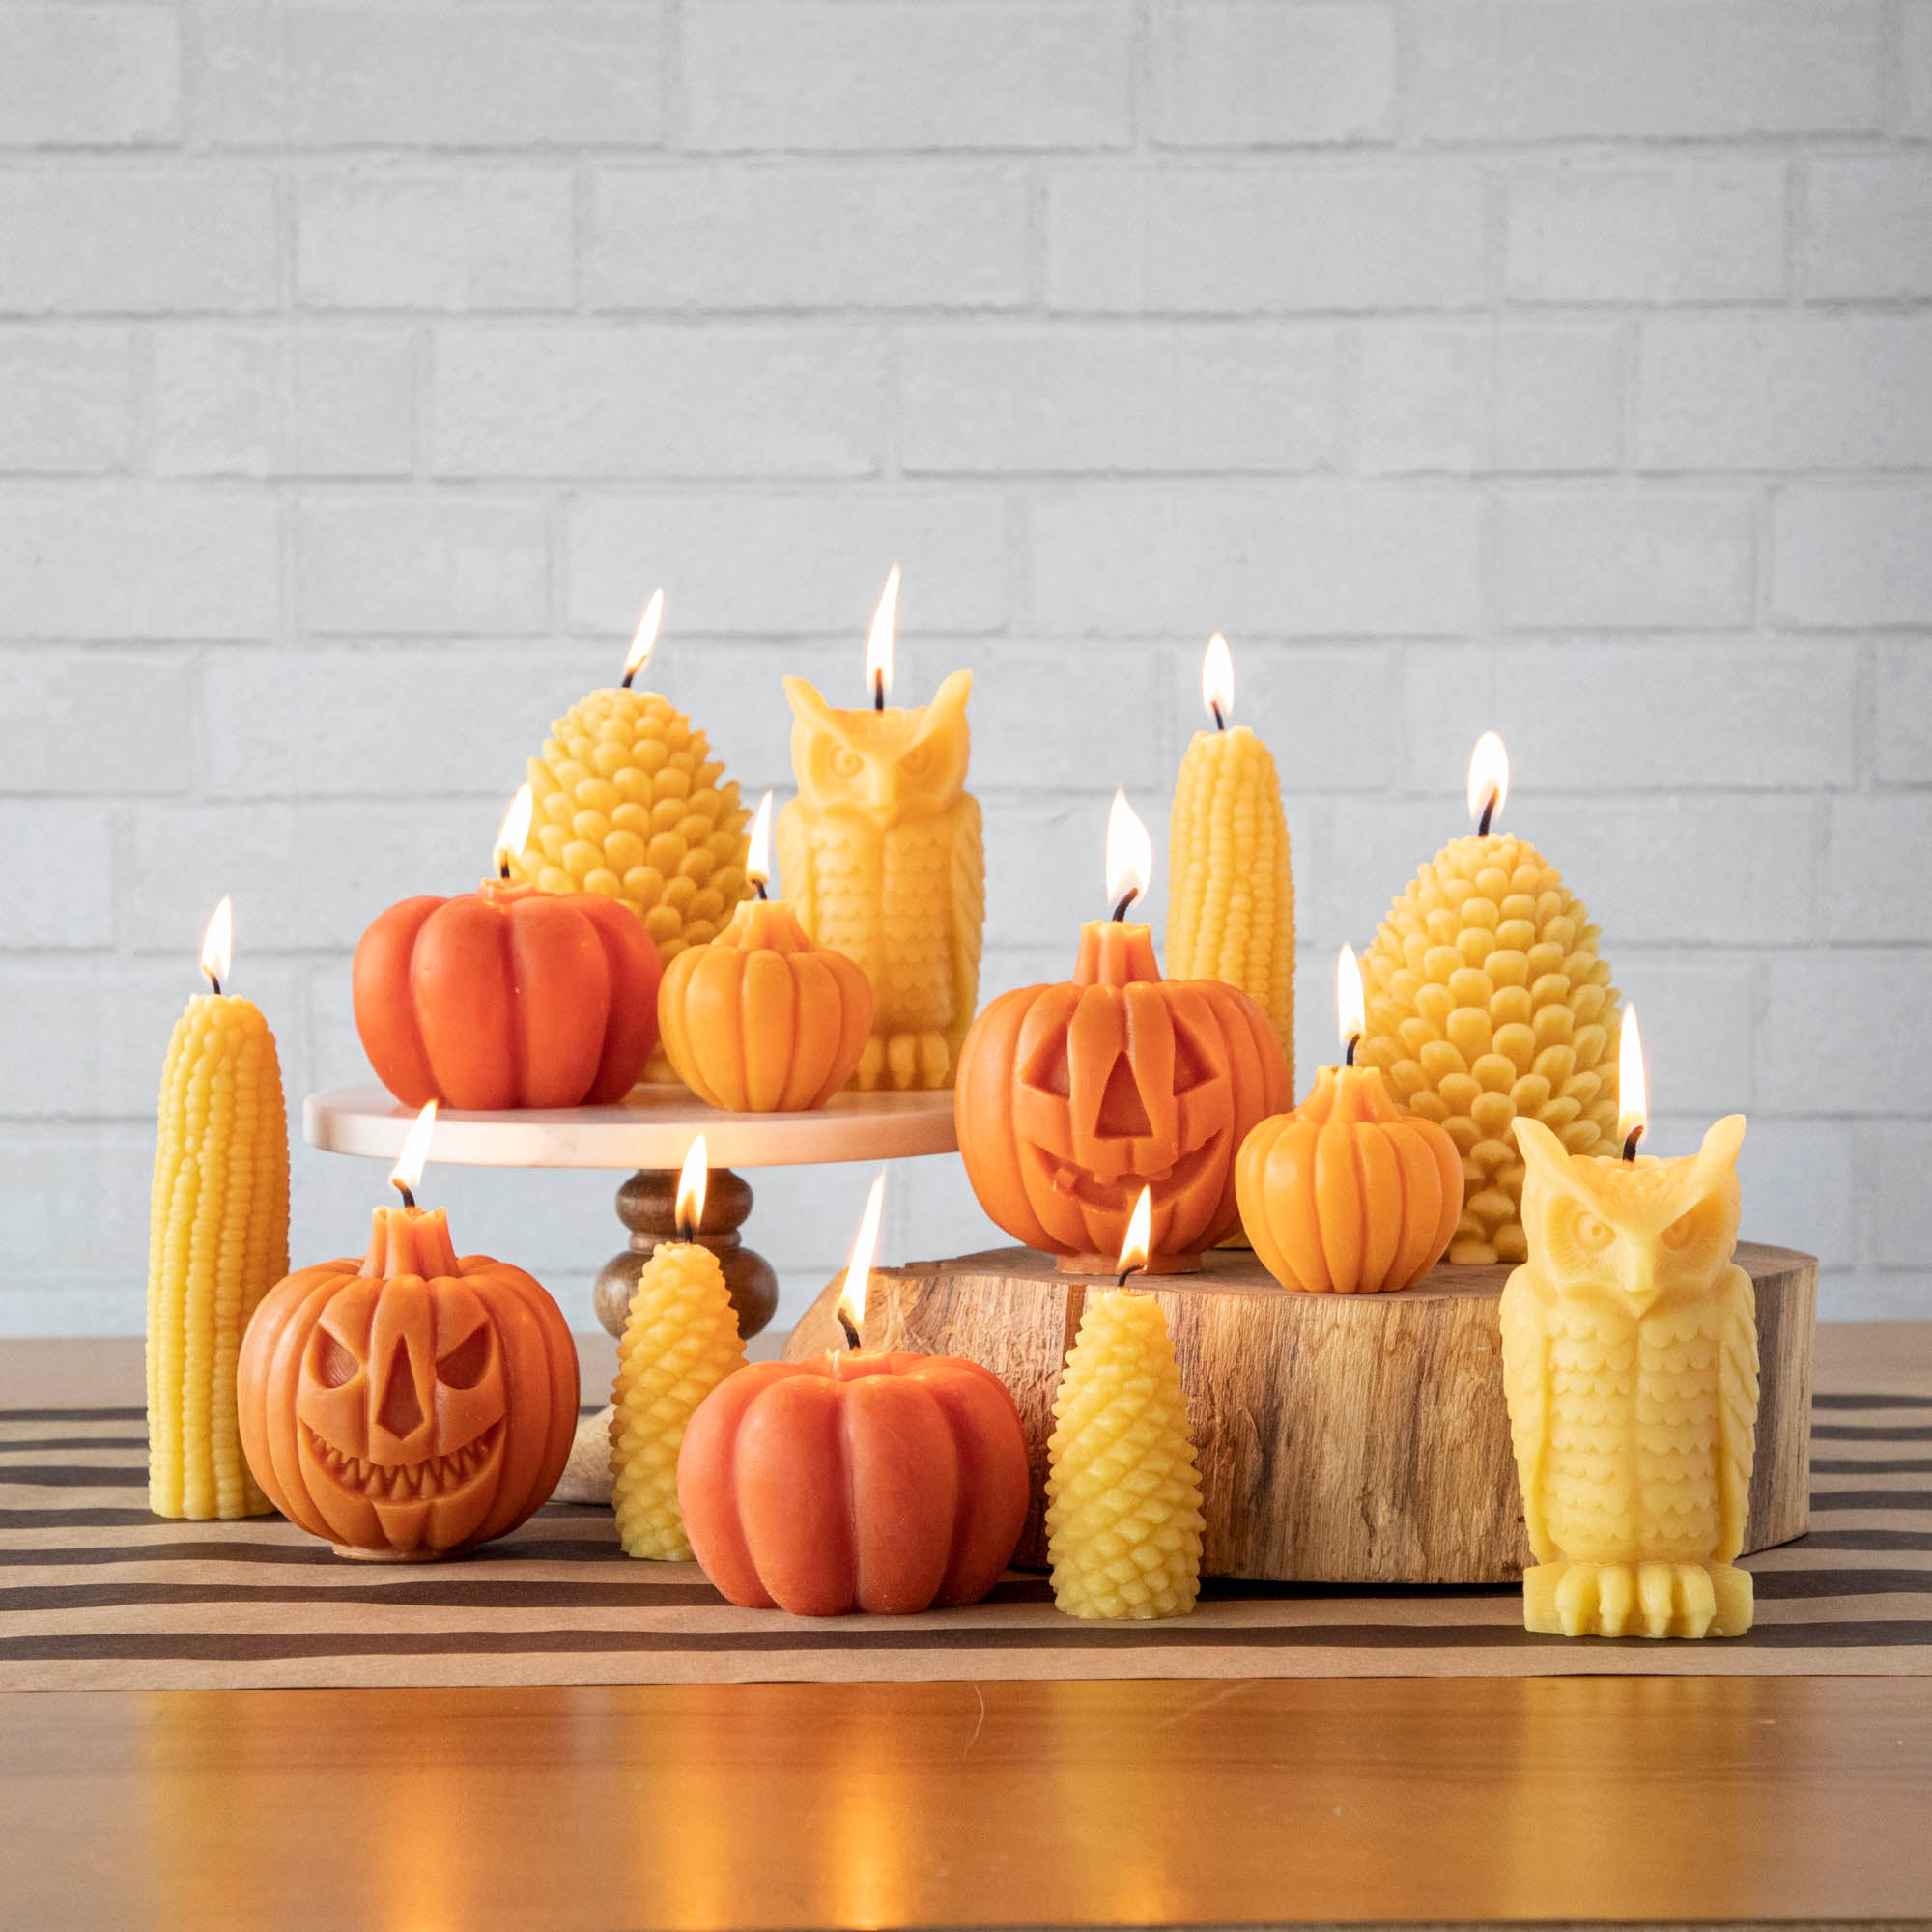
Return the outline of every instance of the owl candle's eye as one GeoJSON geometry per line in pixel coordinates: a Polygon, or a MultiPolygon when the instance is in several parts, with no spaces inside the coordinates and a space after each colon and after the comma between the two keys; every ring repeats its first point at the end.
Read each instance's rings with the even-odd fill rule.
{"type": "Polygon", "coordinates": [[[900,760],[901,771],[910,776],[918,777],[927,770],[931,762],[931,749],[924,743],[909,748],[900,760]]]}
{"type": "Polygon", "coordinates": [[[1698,1210],[1694,1208],[1679,1217],[1662,1232],[1661,1238],[1663,1245],[1672,1249],[1682,1249],[1693,1241],[1698,1232],[1698,1210]]]}
{"type": "Polygon", "coordinates": [[[836,774],[843,778],[856,777],[863,769],[864,761],[860,754],[847,746],[835,749],[832,759],[832,766],[836,774]]]}
{"type": "Polygon", "coordinates": [[[1579,1245],[1589,1252],[1601,1252],[1609,1246],[1614,1237],[1613,1231],[1608,1224],[1596,1215],[1585,1212],[1577,1216],[1574,1228],[1575,1236],[1579,1245]]]}

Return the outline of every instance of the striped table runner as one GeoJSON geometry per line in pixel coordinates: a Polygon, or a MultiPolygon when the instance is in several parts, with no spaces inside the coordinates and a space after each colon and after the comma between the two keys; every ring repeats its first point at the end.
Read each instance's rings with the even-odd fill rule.
{"type": "Polygon", "coordinates": [[[275,1517],[230,1523],[160,1522],[146,1510],[143,1414],[137,1407],[0,1409],[0,1690],[158,1689],[800,1680],[1561,1674],[1565,1673],[1932,1675],[1932,1395],[1831,1393],[1815,1399],[1813,1533],[1755,1558],[1758,1627],[1744,1639],[1698,1643],[1573,1642],[1524,1634],[1516,1591],[1478,1589],[1383,1591],[1213,1584],[1193,1617],[1163,1624],[1088,1625],[1056,1614],[1043,1578],[1013,1574],[979,1607],[909,1618],[811,1621],[726,1606],[693,1566],[632,1562],[620,1556],[610,1512],[556,1505],[477,1557],[445,1565],[374,1566],[345,1561],[275,1517]]]}

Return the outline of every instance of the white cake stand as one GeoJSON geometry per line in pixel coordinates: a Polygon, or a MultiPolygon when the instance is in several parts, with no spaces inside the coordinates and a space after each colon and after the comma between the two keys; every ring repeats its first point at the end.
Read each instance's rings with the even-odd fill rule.
{"type": "MultiPolygon", "coordinates": [[[[738,1231],[752,1208],[752,1189],[732,1169],[883,1160],[953,1151],[957,1147],[952,1092],[839,1094],[825,1108],[794,1113],[753,1114],[713,1110],[677,1086],[640,1086],[617,1105],[551,1111],[439,1112],[429,1153],[435,1163],[521,1168],[597,1168],[634,1171],[617,1192],[617,1214],[630,1236],[627,1248],[605,1265],[594,1288],[598,1320],[612,1336],[620,1335],[639,1270],[659,1241],[675,1238],[674,1197],[677,1173],[696,1135],[704,1133],[711,1164],[704,1213],[696,1238],[719,1255],[747,1340],[765,1326],[777,1306],[777,1278],[764,1259],[742,1244],[738,1231]]],[[[303,1102],[303,1132],[309,1144],[325,1151],[394,1159],[417,1113],[376,1085],[314,1094],[303,1102]]]]}

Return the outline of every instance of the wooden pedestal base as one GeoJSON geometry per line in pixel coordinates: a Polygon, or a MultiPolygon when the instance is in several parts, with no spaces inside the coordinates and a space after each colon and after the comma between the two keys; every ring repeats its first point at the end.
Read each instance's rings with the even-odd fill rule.
{"type": "MultiPolygon", "coordinates": [[[[1250,1254],[1219,1249],[1204,1257],[1202,1273],[1146,1282],[1168,1315],[1202,1469],[1207,1521],[1204,1574],[1255,1579],[1381,1584],[1516,1583],[1528,1563],[1502,1387],[1497,1301],[1508,1268],[1442,1266],[1403,1293],[1324,1296],[1281,1291],[1250,1254]]],[[[1053,1397],[1088,1294],[1113,1284],[1072,1280],[1033,1250],[1013,1249],[873,1273],[863,1325],[866,1348],[965,1355],[1000,1375],[1020,1406],[1036,1478],[1035,1504],[1016,1562],[1044,1564],[1042,1486],[1053,1397]]],[[[1736,1258],[1754,1280],[1762,1363],[1758,1440],[1746,1548],[1754,1551],[1804,1534],[1808,1525],[1809,1419],[1817,1263],[1792,1251],[1743,1243],[1736,1258]]],[[[792,1332],[787,1359],[840,1347],[834,1281],[792,1332]]]]}
{"type": "MultiPolygon", "coordinates": [[[[747,1341],[767,1326],[777,1307],[778,1286],[775,1272],[763,1257],[743,1245],[738,1231],[752,1210],[753,1189],[729,1168],[708,1169],[704,1208],[695,1239],[718,1257],[736,1312],[741,1335],[747,1341]]],[[[606,1264],[595,1281],[593,1295],[597,1317],[609,1334],[621,1339],[631,1299],[643,1265],[659,1244],[678,1239],[674,1207],[678,1177],[675,1171],[640,1170],[622,1184],[616,1196],[617,1215],[630,1234],[628,1247],[606,1264]]]]}

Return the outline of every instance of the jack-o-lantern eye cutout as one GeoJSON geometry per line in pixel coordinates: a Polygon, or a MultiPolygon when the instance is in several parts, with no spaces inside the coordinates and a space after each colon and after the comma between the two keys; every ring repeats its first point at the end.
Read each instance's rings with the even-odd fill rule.
{"type": "Polygon", "coordinates": [[[317,1383],[326,1388],[340,1388],[355,1378],[362,1364],[351,1350],[327,1329],[317,1327],[309,1372],[317,1383]]]}
{"type": "Polygon", "coordinates": [[[481,1380],[490,1361],[490,1330],[480,1326],[437,1362],[438,1379],[445,1386],[465,1390],[472,1388],[481,1380]]]}

